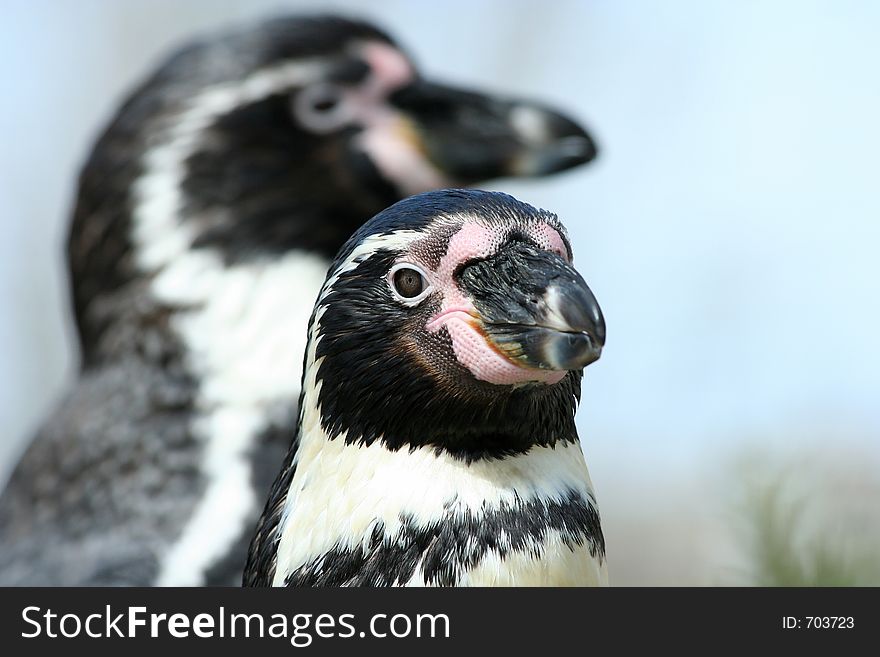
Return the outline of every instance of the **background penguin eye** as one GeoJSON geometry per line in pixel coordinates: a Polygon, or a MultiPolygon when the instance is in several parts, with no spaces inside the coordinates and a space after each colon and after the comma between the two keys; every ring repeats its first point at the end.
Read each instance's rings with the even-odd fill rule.
{"type": "Polygon", "coordinates": [[[409,299],[416,297],[423,292],[426,287],[426,282],[422,274],[416,270],[411,268],[404,267],[397,270],[393,275],[392,280],[395,291],[402,297],[409,299]]]}
{"type": "Polygon", "coordinates": [[[311,100],[312,106],[312,110],[318,113],[322,113],[331,111],[338,105],[340,98],[334,94],[328,93],[328,94],[316,97],[311,100]]]}
{"type": "Polygon", "coordinates": [[[315,133],[324,134],[341,129],[353,119],[351,103],[345,102],[345,90],[337,85],[327,83],[319,83],[301,90],[293,100],[293,112],[296,119],[303,128],[315,133]]]}

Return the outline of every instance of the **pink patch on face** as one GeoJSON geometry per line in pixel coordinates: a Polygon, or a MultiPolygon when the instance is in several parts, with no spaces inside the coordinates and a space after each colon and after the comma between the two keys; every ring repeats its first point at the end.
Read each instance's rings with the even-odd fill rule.
{"type": "Polygon", "coordinates": [[[371,79],[379,90],[386,93],[405,85],[413,79],[415,74],[411,64],[399,51],[387,44],[376,42],[369,42],[362,45],[359,49],[361,55],[371,68],[371,79]]]}
{"type": "Polygon", "coordinates": [[[450,335],[454,352],[458,361],[478,379],[494,384],[507,385],[530,382],[556,383],[565,377],[565,372],[532,369],[517,365],[489,344],[479,327],[478,313],[470,300],[461,293],[453,278],[453,273],[460,264],[469,260],[487,257],[505,240],[507,231],[492,230],[475,222],[466,222],[462,228],[450,239],[447,252],[441,261],[435,273],[435,285],[444,292],[440,311],[427,323],[426,328],[429,332],[437,332],[445,325],[450,335]]]}
{"type": "Polygon", "coordinates": [[[452,181],[426,158],[421,145],[410,124],[387,100],[388,96],[397,89],[410,83],[415,77],[415,71],[410,63],[399,51],[387,44],[376,42],[359,43],[355,51],[370,67],[369,76],[357,89],[347,93],[347,102],[352,118],[364,128],[355,139],[358,148],[366,153],[385,179],[393,183],[403,195],[412,195],[426,191],[450,186],[452,181]]]}
{"type": "Polygon", "coordinates": [[[541,222],[537,229],[537,233],[544,239],[538,243],[559,255],[568,262],[569,260],[568,250],[558,230],[547,223],[541,222]]]}

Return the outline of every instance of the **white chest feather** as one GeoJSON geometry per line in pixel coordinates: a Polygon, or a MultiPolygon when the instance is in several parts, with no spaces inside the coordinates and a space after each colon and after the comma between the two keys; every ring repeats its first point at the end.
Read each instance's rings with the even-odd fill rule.
{"type": "MultiPolygon", "coordinates": [[[[304,435],[281,529],[274,585],[283,585],[288,575],[330,551],[355,550],[373,540],[375,527],[381,527],[384,542],[392,544],[414,527],[425,527],[468,517],[487,517],[494,512],[547,503],[562,503],[574,492],[592,502],[594,496],[580,446],[536,447],[527,454],[496,461],[480,461],[469,465],[446,454],[436,454],[432,448],[390,451],[376,442],[368,447],[344,444],[342,439],[328,441],[323,435],[304,435]]],[[[456,584],[475,586],[520,586],[599,585],[607,583],[603,560],[591,555],[588,541],[574,546],[563,533],[550,527],[538,538],[496,536],[497,544],[462,573],[456,584]],[[515,549],[525,539],[528,548],[515,549]]],[[[419,567],[406,584],[424,587],[426,578],[419,567]]]]}

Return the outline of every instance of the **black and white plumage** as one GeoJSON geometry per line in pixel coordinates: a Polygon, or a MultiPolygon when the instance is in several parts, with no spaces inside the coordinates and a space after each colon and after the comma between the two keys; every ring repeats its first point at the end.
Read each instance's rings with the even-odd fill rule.
{"type": "Polygon", "coordinates": [[[364,220],[403,196],[427,189],[509,175],[541,175],[589,161],[596,152],[586,132],[565,118],[532,102],[515,102],[429,82],[387,35],[369,24],[330,16],[280,19],[192,44],[175,54],[130,96],[96,144],[82,172],[68,249],[72,293],[83,367],[74,389],[39,433],[12,476],[0,501],[0,583],[41,585],[238,583],[256,518],[287,446],[296,408],[308,316],[332,255],[364,220]]]}
{"type": "Polygon", "coordinates": [[[571,263],[571,247],[558,218],[499,193],[445,189],[409,198],[380,213],[349,240],[332,265],[311,318],[297,434],[269,499],[250,549],[245,585],[333,586],[596,585],[607,583],[604,541],[593,491],[574,422],[583,368],[598,358],[605,340],[604,320],[593,295],[571,263]]]}

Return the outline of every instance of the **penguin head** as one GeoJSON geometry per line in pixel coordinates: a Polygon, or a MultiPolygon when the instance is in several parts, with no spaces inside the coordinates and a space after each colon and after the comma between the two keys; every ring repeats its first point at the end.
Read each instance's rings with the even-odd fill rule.
{"type": "Polygon", "coordinates": [[[544,175],[587,163],[597,152],[587,131],[561,114],[532,101],[518,101],[434,82],[422,75],[411,58],[385,33],[368,23],[334,16],[315,16],[273,20],[257,28],[192,46],[173,58],[153,81],[179,102],[171,103],[163,122],[177,130],[196,129],[182,171],[188,209],[200,217],[195,228],[199,246],[218,246],[234,257],[304,248],[332,256],[347,237],[366,219],[399,199],[428,190],[469,185],[499,177],[544,175]]]}
{"type": "Polygon", "coordinates": [[[605,341],[605,323],[596,299],[572,263],[571,247],[565,230],[554,214],[534,208],[504,194],[469,190],[440,190],[405,199],[373,218],[346,243],[332,266],[313,315],[303,390],[310,390],[328,436],[367,443],[379,440],[391,449],[428,444],[468,459],[505,455],[576,438],[574,419],[583,368],[598,359],[605,341]]]}
{"type": "Polygon", "coordinates": [[[518,101],[438,83],[422,76],[412,59],[385,33],[367,23],[330,16],[299,19],[289,25],[275,24],[269,32],[261,69],[308,61],[314,62],[313,74],[286,89],[292,127],[317,139],[342,138],[351,154],[366,156],[381,180],[392,187],[398,198],[446,186],[464,186],[494,178],[548,174],[588,162],[596,156],[596,146],[584,129],[558,112],[531,101],[518,101]]]}

